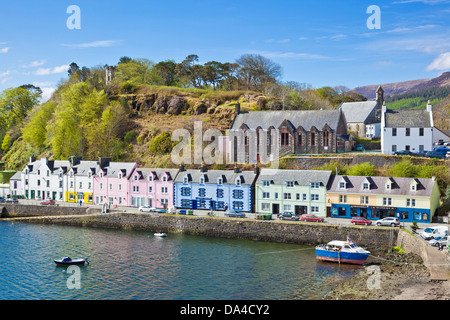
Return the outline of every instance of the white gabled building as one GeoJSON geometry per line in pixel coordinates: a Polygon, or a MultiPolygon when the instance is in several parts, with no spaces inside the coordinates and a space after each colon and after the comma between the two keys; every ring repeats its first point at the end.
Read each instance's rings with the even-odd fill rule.
{"type": "Polygon", "coordinates": [[[384,104],[382,108],[381,127],[381,148],[383,154],[392,154],[397,151],[407,150],[412,152],[431,151],[433,147],[433,122],[432,107],[429,102],[425,110],[403,109],[387,110],[384,104]]]}
{"type": "Polygon", "coordinates": [[[70,161],[63,161],[49,160],[46,158],[41,158],[39,161],[32,157],[29,162],[22,171],[21,180],[21,194],[25,196],[26,199],[51,199],[59,201],[64,201],[64,176],[70,165],[70,161]]]}
{"type": "Polygon", "coordinates": [[[68,170],[64,180],[64,201],[71,202],[93,203],[93,177],[96,173],[99,167],[98,161],[84,161],[79,157],[74,156],[70,158],[70,167],[68,170]]]}

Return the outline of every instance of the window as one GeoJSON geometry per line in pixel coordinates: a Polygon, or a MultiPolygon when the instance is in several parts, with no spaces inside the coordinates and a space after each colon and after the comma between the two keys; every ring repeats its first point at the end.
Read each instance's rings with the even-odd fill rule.
{"type": "Polygon", "coordinates": [[[206,189],[204,188],[200,188],[198,191],[198,195],[201,197],[205,197],[206,195],[206,189]]]}
{"type": "Polygon", "coordinates": [[[49,187],[50,187],[50,182],[48,179],[46,182],[46,186],[49,187]]]}
{"type": "Polygon", "coordinates": [[[298,134],[298,145],[301,146],[302,144],[302,134],[300,131],[298,134]]]}
{"type": "Polygon", "coordinates": [[[109,184],[109,189],[112,190],[112,184],[109,184]]]}
{"type": "Polygon", "coordinates": [[[79,188],[82,188],[82,182],[79,182],[79,188]]]}
{"type": "Polygon", "coordinates": [[[302,194],[302,201],[306,201],[307,199],[307,194],[302,194]]]}
{"type": "Polygon", "coordinates": [[[236,185],[241,185],[241,181],[238,177],[236,180],[236,185]]]}
{"type": "Polygon", "coordinates": [[[397,145],[392,145],[392,151],[393,153],[397,151],[397,145]]]}
{"type": "MultiPolygon", "coordinates": [[[[139,186],[133,186],[133,192],[139,192],[139,186]]],[[[122,185],[119,185],[119,191],[121,189],[120,186],[122,185]]]]}
{"type": "Polygon", "coordinates": [[[406,206],[416,207],[415,206],[415,199],[408,199],[410,198],[406,199],[406,206]]]}
{"type": "Polygon", "coordinates": [[[163,194],[167,194],[168,192],[168,187],[161,187],[161,193],[163,194]]]}
{"type": "Polygon", "coordinates": [[[291,200],[291,193],[284,193],[284,200],[291,200]]]}
{"type": "MultiPolygon", "coordinates": [[[[153,181],[153,176],[151,175],[148,176],[148,181],[153,181]]],[[[187,179],[185,176],[185,180],[186,179],[184,183],[187,183],[187,179]]]]}
{"type": "Polygon", "coordinates": [[[289,133],[285,132],[282,132],[281,135],[281,145],[284,146],[288,146],[289,144],[289,133]]]}
{"type": "Polygon", "coordinates": [[[319,194],[311,194],[311,201],[319,201],[319,194]]]}
{"type": "Polygon", "coordinates": [[[284,205],[283,208],[285,212],[287,212],[291,211],[291,205],[284,205]]]}
{"type": "Polygon", "coordinates": [[[319,189],[320,187],[320,183],[318,182],[311,182],[310,187],[311,185],[311,189],[319,189]]]}
{"type": "Polygon", "coordinates": [[[274,199],[278,199],[278,192],[275,192],[274,195],[274,199]]]}
{"type": "Polygon", "coordinates": [[[138,176],[136,174],[134,177],[135,182],[136,181],[138,180],[138,176]]]}
{"type": "Polygon", "coordinates": [[[392,128],[392,136],[397,136],[397,128],[392,128]]]}
{"type": "Polygon", "coordinates": [[[261,210],[266,211],[270,210],[270,203],[261,203],[261,210]]]}
{"type": "Polygon", "coordinates": [[[190,200],[186,199],[182,199],[181,202],[181,207],[186,207],[184,208],[189,207],[190,207],[190,200]]]}
{"type": "MultiPolygon", "coordinates": [[[[163,176],[162,181],[165,182],[167,181],[167,177],[165,176],[163,176]]],[[[161,201],[163,200],[162,198],[161,201]]]]}
{"type": "Polygon", "coordinates": [[[223,183],[223,179],[222,178],[218,178],[218,185],[222,185],[223,183]]]}
{"type": "Polygon", "coordinates": [[[317,206],[311,206],[311,213],[318,213],[319,211],[319,207],[317,206]]]}
{"type": "Polygon", "coordinates": [[[118,186],[118,190],[121,191],[122,190],[122,186],[120,183],[118,186]]]}
{"type": "Polygon", "coordinates": [[[389,205],[389,207],[392,203],[391,198],[387,198],[383,197],[383,204],[384,206],[389,205]]]}
{"type": "Polygon", "coordinates": [[[315,133],[313,132],[311,132],[311,146],[315,146],[315,133]]]}
{"type": "Polygon", "coordinates": [[[410,128],[406,128],[405,134],[406,136],[410,136],[410,128]]]}
{"type": "Polygon", "coordinates": [[[242,201],[234,201],[233,204],[233,209],[238,210],[242,210],[244,207],[244,205],[242,201]]]}
{"type": "MultiPolygon", "coordinates": [[[[188,187],[181,187],[180,191],[182,196],[190,196],[191,192],[191,189],[188,187]]],[[[151,192],[151,190],[148,191],[151,192]]]]}
{"type": "Polygon", "coordinates": [[[238,199],[243,199],[244,194],[243,191],[244,190],[233,190],[232,194],[233,198],[238,199]]]}
{"type": "Polygon", "coordinates": [[[424,136],[424,128],[419,128],[419,136],[424,136]]]}
{"type": "Polygon", "coordinates": [[[152,193],[152,186],[148,186],[150,187],[147,189],[149,189],[148,192],[151,193],[152,193]]]}
{"type": "Polygon", "coordinates": [[[346,183],[344,182],[340,182],[339,185],[340,190],[341,189],[345,189],[346,187],[346,183]]]}
{"type": "Polygon", "coordinates": [[[410,151],[410,145],[406,145],[405,148],[406,151],[410,151]]]}
{"type": "Polygon", "coordinates": [[[296,200],[300,200],[301,198],[301,194],[300,193],[296,193],[296,200]]]}
{"type": "Polygon", "coordinates": [[[288,181],[287,180],[286,185],[288,188],[293,188],[294,186],[294,182],[292,181],[288,181]]]}
{"type": "Polygon", "coordinates": [[[168,199],[166,198],[161,198],[161,204],[164,205],[168,204],[168,199]]]}
{"type": "Polygon", "coordinates": [[[328,147],[329,145],[329,133],[328,131],[324,131],[323,134],[323,146],[328,147]]]}
{"type": "Polygon", "coordinates": [[[204,178],[203,176],[201,179],[200,177],[200,184],[204,184],[205,179],[204,178]]]}
{"type": "Polygon", "coordinates": [[[88,182],[88,189],[92,189],[92,183],[90,182],[88,182]]]}
{"type": "MultiPolygon", "coordinates": [[[[186,177],[183,178],[183,183],[187,184],[188,182],[188,178],[186,177]]],[[[152,179],[150,177],[149,177],[149,179],[152,179]]],[[[150,181],[152,180],[150,180],[148,180],[150,181]]]]}
{"type": "Polygon", "coordinates": [[[223,198],[224,196],[224,190],[222,189],[217,189],[217,190],[216,194],[218,198],[223,198]]]}
{"type": "Polygon", "coordinates": [[[346,203],[347,201],[347,196],[345,195],[339,195],[339,202],[342,203],[346,203]]]}
{"type": "Polygon", "coordinates": [[[270,186],[270,181],[268,180],[264,180],[263,179],[262,184],[264,187],[270,186]]]}
{"type": "Polygon", "coordinates": [[[367,196],[361,196],[360,199],[360,204],[368,204],[369,202],[369,197],[367,196]]]}
{"type": "Polygon", "coordinates": [[[419,145],[419,151],[422,152],[424,151],[424,145],[419,145]]]}
{"type": "Polygon", "coordinates": [[[103,184],[101,182],[100,184],[100,190],[104,189],[103,188],[103,184]]]}
{"type": "Polygon", "coordinates": [[[363,190],[368,190],[369,188],[369,183],[364,183],[363,186],[363,190]]]}
{"type": "Polygon", "coordinates": [[[265,199],[271,198],[270,197],[270,193],[268,192],[263,192],[262,194],[262,198],[265,199]]]}

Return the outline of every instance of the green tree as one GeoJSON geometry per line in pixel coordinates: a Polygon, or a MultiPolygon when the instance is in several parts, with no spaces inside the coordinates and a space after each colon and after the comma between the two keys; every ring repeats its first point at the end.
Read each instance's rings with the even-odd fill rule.
{"type": "Polygon", "coordinates": [[[54,113],[55,109],[55,104],[52,102],[48,102],[37,108],[37,109],[31,116],[29,121],[22,130],[22,136],[25,141],[35,147],[40,147],[44,146],[46,141],[47,135],[47,125],[49,121],[52,117],[54,113]]]}
{"type": "Polygon", "coordinates": [[[149,151],[154,154],[166,154],[171,152],[173,147],[173,143],[171,140],[171,136],[169,132],[165,131],[160,134],[152,139],[149,143],[149,151]]]}
{"type": "Polygon", "coordinates": [[[116,66],[114,82],[121,83],[129,81],[136,84],[152,84],[157,80],[152,72],[153,63],[146,59],[134,59],[128,62],[121,63],[116,66]]]}
{"type": "Polygon", "coordinates": [[[8,151],[11,145],[11,139],[9,134],[6,134],[4,137],[1,147],[1,148],[5,154],[8,151]]]}
{"type": "Polygon", "coordinates": [[[417,175],[417,167],[413,164],[412,163],[410,159],[406,158],[405,158],[400,161],[394,164],[389,170],[389,174],[394,177],[416,177],[417,175]]]}
{"type": "Polygon", "coordinates": [[[4,90],[0,96],[0,123],[1,129],[4,133],[15,124],[21,123],[31,109],[38,103],[40,96],[38,93],[19,87],[17,88],[12,88],[4,90]]]}

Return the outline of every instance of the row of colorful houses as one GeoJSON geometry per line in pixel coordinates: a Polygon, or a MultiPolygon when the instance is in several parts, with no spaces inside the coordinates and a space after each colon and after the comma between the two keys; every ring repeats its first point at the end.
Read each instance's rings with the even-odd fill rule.
{"type": "Polygon", "coordinates": [[[113,162],[108,158],[101,158],[97,161],[84,161],[79,157],[72,157],[66,161],[56,161],[43,158],[39,160],[32,158],[22,171],[13,176],[10,181],[11,194],[29,199],[52,199],[56,201],[72,202],[88,204],[107,204],[113,207],[134,207],[147,206],[159,209],[176,209],[225,211],[231,209],[258,214],[276,214],[288,212],[299,215],[308,213],[323,217],[335,217],[348,218],[359,216],[369,219],[379,219],[392,216],[404,221],[430,222],[440,204],[440,193],[436,179],[350,176],[334,175],[331,171],[262,169],[243,171],[237,168],[231,170],[183,169],[139,168],[136,162],[113,162]]]}

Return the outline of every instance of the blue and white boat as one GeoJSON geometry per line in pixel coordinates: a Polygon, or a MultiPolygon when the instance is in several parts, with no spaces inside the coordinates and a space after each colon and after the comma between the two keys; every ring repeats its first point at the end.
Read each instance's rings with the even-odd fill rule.
{"type": "Polygon", "coordinates": [[[348,238],[347,241],[343,241],[335,240],[330,242],[325,245],[321,245],[316,247],[316,257],[318,260],[352,264],[357,264],[362,265],[370,255],[370,252],[365,250],[354,243],[348,238]]]}

